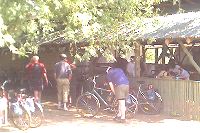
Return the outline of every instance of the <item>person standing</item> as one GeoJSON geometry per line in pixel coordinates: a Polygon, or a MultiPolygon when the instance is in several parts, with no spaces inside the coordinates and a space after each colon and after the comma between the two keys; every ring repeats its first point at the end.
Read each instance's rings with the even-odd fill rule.
{"type": "Polygon", "coordinates": [[[146,75],[148,75],[148,70],[155,70],[151,68],[152,69],[148,68],[147,70],[147,65],[144,57],[142,55],[140,58],[140,76],[142,77],[146,75]]]}
{"type": "Polygon", "coordinates": [[[70,66],[67,61],[67,56],[64,54],[60,54],[60,61],[55,64],[54,69],[54,77],[56,81],[57,85],[57,91],[58,105],[58,109],[62,109],[62,102],[63,104],[63,109],[67,111],[68,109],[67,104],[69,99],[68,99],[70,87],[70,81],[72,77],[72,71],[70,66]]]}
{"type": "Polygon", "coordinates": [[[123,123],[126,122],[125,117],[126,106],[125,105],[125,99],[127,98],[129,91],[129,83],[128,79],[125,74],[123,70],[120,68],[118,68],[114,66],[113,68],[109,67],[108,68],[106,71],[107,73],[107,80],[109,84],[111,90],[115,95],[115,96],[118,101],[118,112],[115,118],[113,119],[116,120],[123,123]]]}
{"type": "Polygon", "coordinates": [[[136,57],[132,56],[130,57],[130,61],[127,65],[127,73],[129,81],[129,85],[131,91],[132,90],[134,89],[135,81],[134,83],[135,73],[135,58],[136,57]]]}
{"type": "Polygon", "coordinates": [[[40,103],[41,102],[41,98],[44,85],[43,80],[45,80],[45,84],[48,85],[48,81],[46,68],[45,67],[43,63],[39,62],[39,56],[33,56],[30,61],[26,66],[25,68],[26,68],[28,79],[30,89],[33,91],[34,95],[34,99],[35,101],[40,103]]]}

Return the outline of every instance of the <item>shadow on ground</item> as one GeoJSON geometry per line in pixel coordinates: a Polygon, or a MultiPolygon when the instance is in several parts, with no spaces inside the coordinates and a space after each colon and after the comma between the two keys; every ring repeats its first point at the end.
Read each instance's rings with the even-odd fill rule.
{"type": "MultiPolygon", "coordinates": [[[[51,124],[55,124],[59,122],[69,121],[71,122],[75,122],[78,120],[82,120],[85,122],[92,122],[90,121],[99,122],[109,122],[114,123],[113,118],[115,115],[114,113],[103,111],[99,112],[96,116],[92,118],[88,118],[84,117],[84,118],[79,115],[76,110],[75,107],[71,107],[69,111],[57,110],[57,104],[52,102],[46,102],[45,104],[44,102],[45,112],[45,124],[47,125],[51,124]]],[[[129,123],[132,122],[138,122],[155,123],[162,122],[163,119],[166,119],[166,116],[160,115],[146,115],[139,113],[138,113],[131,119],[127,119],[128,124],[129,123]]]]}

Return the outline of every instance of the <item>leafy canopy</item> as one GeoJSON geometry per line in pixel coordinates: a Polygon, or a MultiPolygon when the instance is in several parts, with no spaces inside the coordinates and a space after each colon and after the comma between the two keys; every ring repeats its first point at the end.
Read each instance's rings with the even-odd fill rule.
{"type": "MultiPolygon", "coordinates": [[[[79,43],[86,40],[89,44],[82,57],[89,60],[91,56],[97,56],[102,53],[105,56],[112,58],[111,54],[111,50],[121,50],[122,54],[132,48],[130,48],[134,39],[133,35],[138,32],[135,30],[142,26],[141,23],[144,17],[145,18],[151,17],[156,15],[156,11],[153,7],[153,5],[167,0],[22,0],[18,1],[14,0],[0,0],[0,47],[8,47],[13,53],[25,56],[30,53],[37,53],[39,45],[45,42],[49,42],[58,38],[63,37],[67,40],[72,41],[71,45],[76,45],[77,48],[79,43]]],[[[79,51],[73,51],[76,58],[81,58],[79,51]]]]}

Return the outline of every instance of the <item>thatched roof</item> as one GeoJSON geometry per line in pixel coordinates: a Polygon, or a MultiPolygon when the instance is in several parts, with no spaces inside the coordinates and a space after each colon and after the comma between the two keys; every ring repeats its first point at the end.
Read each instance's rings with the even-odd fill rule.
{"type": "Polygon", "coordinates": [[[138,34],[138,37],[142,39],[147,39],[151,38],[160,39],[169,38],[169,37],[174,39],[178,38],[182,38],[191,37],[195,39],[198,39],[200,36],[200,11],[196,12],[191,12],[187,13],[177,14],[172,15],[155,17],[150,19],[146,19],[149,21],[147,21],[148,25],[146,25],[146,27],[140,30],[140,34],[138,34]],[[150,25],[149,23],[150,21],[150,25]]]}

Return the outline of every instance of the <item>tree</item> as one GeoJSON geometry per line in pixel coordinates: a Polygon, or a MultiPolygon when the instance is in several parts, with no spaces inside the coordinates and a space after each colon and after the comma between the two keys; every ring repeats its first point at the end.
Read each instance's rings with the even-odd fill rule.
{"type": "MultiPolygon", "coordinates": [[[[25,56],[29,53],[38,53],[38,48],[42,43],[51,41],[58,38],[63,37],[77,47],[78,43],[76,42],[88,42],[89,46],[85,48],[85,52],[83,56],[84,59],[90,59],[91,56],[98,56],[99,53],[103,53],[106,56],[112,58],[110,51],[105,52],[105,49],[119,50],[120,49],[123,53],[130,49],[133,43],[132,42],[136,39],[134,35],[137,34],[137,29],[143,26],[141,23],[144,18],[148,18],[156,15],[157,13],[153,6],[156,4],[167,0],[24,0],[19,1],[13,0],[0,0],[0,47],[8,47],[13,53],[25,56]]],[[[76,52],[75,57],[80,59],[80,54],[76,52]]],[[[176,0],[168,0],[169,1],[178,1],[176,0]]]]}

